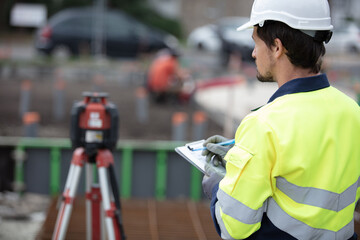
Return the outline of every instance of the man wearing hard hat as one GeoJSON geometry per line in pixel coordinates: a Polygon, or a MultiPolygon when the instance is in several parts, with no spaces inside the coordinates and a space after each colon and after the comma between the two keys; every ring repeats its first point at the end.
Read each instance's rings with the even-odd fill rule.
{"type": "Polygon", "coordinates": [[[248,239],[285,240],[289,239],[324,240],[338,240],[357,239],[354,229],[354,210],[360,194],[360,110],[357,103],[330,85],[326,75],[320,73],[322,58],[325,53],[324,43],[330,41],[332,28],[328,0],[255,0],[252,9],[250,21],[237,29],[241,30],[252,27],[255,46],[252,54],[256,61],[258,80],[265,82],[277,82],[279,88],[265,105],[245,117],[236,132],[234,145],[229,147],[217,143],[227,140],[220,136],[212,136],[204,142],[207,150],[202,153],[210,160],[206,165],[206,174],[203,180],[203,190],[211,200],[211,211],[217,232],[224,239],[248,239]],[[213,163],[221,161],[219,166],[213,163]]]}

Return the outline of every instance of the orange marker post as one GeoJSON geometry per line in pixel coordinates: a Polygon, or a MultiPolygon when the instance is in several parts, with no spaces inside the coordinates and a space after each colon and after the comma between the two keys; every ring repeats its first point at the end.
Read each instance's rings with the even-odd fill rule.
{"type": "Polygon", "coordinates": [[[173,114],[172,119],[172,140],[177,141],[185,141],[186,139],[187,128],[188,114],[184,112],[177,112],[173,114]]]}
{"type": "Polygon", "coordinates": [[[20,91],[20,95],[19,116],[22,117],[23,117],[24,114],[29,111],[31,96],[32,82],[29,80],[27,79],[22,82],[20,91]]]}
{"type": "Polygon", "coordinates": [[[53,97],[53,115],[55,120],[60,121],[64,119],[65,113],[65,90],[65,82],[60,73],[59,75],[55,80],[54,84],[53,97]]]}
{"type": "Polygon", "coordinates": [[[24,132],[24,136],[27,137],[37,137],[38,135],[38,128],[40,120],[40,115],[36,112],[26,112],[23,116],[24,132]]]}
{"type": "Polygon", "coordinates": [[[106,81],[105,76],[101,74],[96,74],[93,78],[93,91],[98,92],[102,92],[104,86],[106,81]]]}
{"type": "Polygon", "coordinates": [[[201,111],[198,111],[193,114],[192,123],[192,138],[194,141],[197,140],[204,139],[206,134],[207,122],[207,115],[205,112],[201,111]]]}
{"type": "Polygon", "coordinates": [[[138,87],[140,88],[137,88],[135,93],[136,101],[136,114],[138,122],[143,124],[148,122],[148,116],[149,115],[148,111],[149,103],[148,98],[148,94],[147,90],[143,87],[138,87]]]}

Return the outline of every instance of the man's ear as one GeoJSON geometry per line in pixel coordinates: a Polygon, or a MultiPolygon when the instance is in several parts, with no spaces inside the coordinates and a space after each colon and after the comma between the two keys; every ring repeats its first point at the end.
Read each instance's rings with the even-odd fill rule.
{"type": "Polygon", "coordinates": [[[281,41],[279,38],[275,38],[274,43],[274,45],[272,47],[272,51],[274,55],[275,58],[280,58],[284,53],[285,55],[286,50],[281,41]]]}

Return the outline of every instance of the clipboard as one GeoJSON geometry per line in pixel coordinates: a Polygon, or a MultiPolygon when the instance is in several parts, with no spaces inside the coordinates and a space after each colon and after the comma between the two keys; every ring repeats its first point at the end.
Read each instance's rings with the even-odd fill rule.
{"type": "Polygon", "coordinates": [[[198,149],[203,147],[203,142],[205,142],[205,140],[200,140],[194,142],[188,143],[183,146],[175,148],[175,151],[204,174],[206,174],[205,171],[206,156],[201,155],[201,151],[193,151],[189,149],[198,149]]]}

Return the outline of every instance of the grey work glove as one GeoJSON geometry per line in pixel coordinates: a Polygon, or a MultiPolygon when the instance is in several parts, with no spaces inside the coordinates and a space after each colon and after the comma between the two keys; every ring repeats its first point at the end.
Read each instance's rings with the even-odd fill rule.
{"type": "Polygon", "coordinates": [[[228,141],[229,139],[219,135],[215,135],[213,136],[208,138],[203,144],[203,146],[208,148],[202,151],[202,155],[206,156],[206,161],[209,162],[212,160],[214,165],[217,166],[221,164],[221,165],[225,167],[226,163],[225,159],[224,158],[226,154],[234,145],[234,144],[223,146],[216,144],[217,143],[228,141]]]}
{"type": "Polygon", "coordinates": [[[203,178],[202,183],[203,190],[206,196],[210,199],[212,198],[212,190],[216,184],[217,184],[222,180],[225,175],[226,171],[224,167],[222,165],[216,166],[215,167],[211,161],[205,164],[205,171],[206,173],[203,178]]]}

